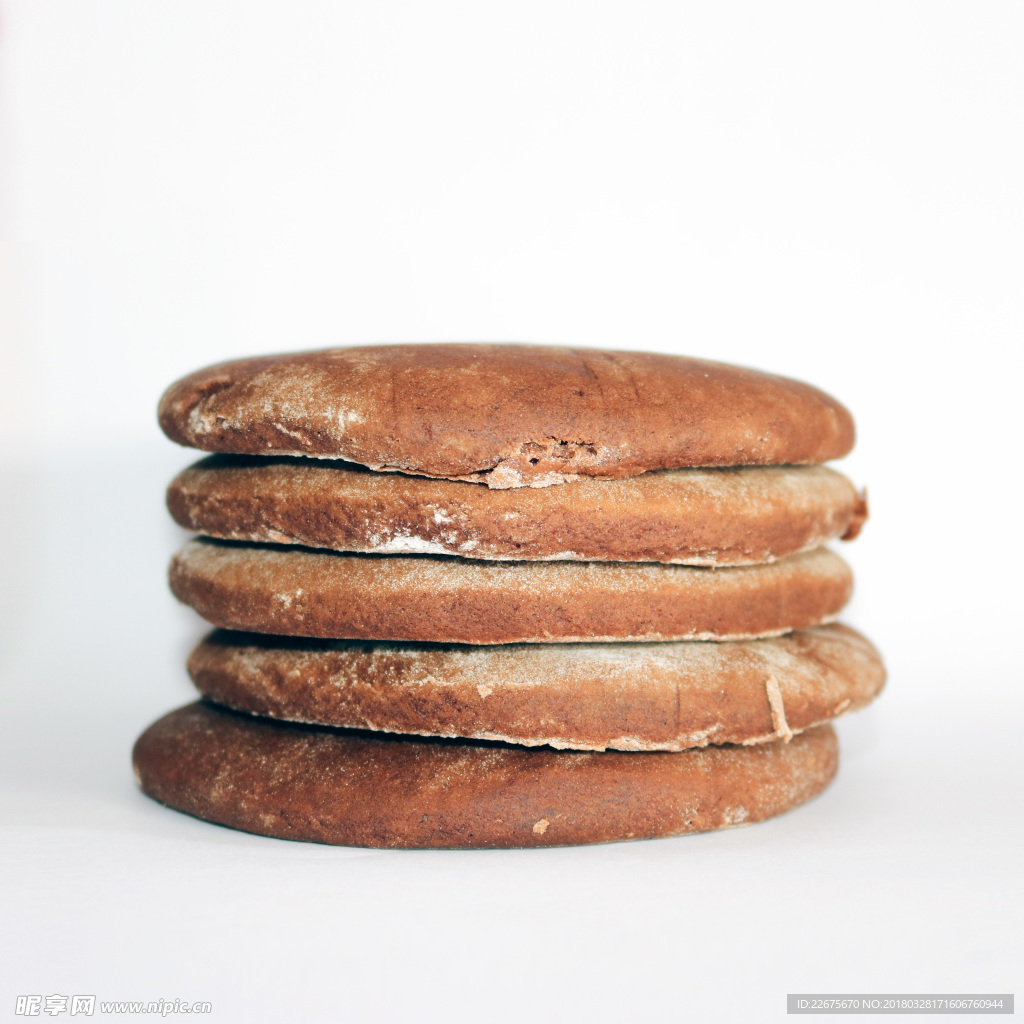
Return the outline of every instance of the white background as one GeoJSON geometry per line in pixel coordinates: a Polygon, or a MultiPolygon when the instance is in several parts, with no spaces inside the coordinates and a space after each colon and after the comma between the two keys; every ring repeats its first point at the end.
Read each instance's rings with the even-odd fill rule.
{"type": "Polygon", "coordinates": [[[8,0],[2,3],[0,485],[3,922],[0,928],[0,1015],[13,1014],[16,994],[95,993],[102,999],[212,999],[215,1020],[471,1021],[781,1020],[788,992],[1022,992],[1021,573],[1021,349],[1024,321],[1024,8],[1014,2],[519,3],[8,0]],[[513,340],[685,352],[798,376],[837,394],[858,416],[859,446],[842,468],[870,490],[873,518],[848,556],[859,586],[847,618],[879,643],[891,672],[880,703],[842,724],[845,759],[838,782],[812,805],[754,828],[696,837],[568,850],[448,853],[367,852],[284,843],[211,827],[155,805],[133,789],[129,746],[148,721],[191,698],[182,660],[203,626],[166,593],[163,568],[180,537],[161,507],[165,481],[191,457],[162,438],[154,424],[157,396],[179,374],[226,357],[334,344],[412,340],[513,340]]]}

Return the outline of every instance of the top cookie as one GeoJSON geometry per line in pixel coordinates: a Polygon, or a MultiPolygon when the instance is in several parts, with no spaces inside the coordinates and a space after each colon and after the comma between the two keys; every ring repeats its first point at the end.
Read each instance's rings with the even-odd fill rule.
{"type": "Polygon", "coordinates": [[[423,344],[353,347],[235,360],[200,370],[171,385],[160,401],[159,418],[164,432],[175,442],[213,452],[340,458],[380,470],[486,483],[489,487],[547,486],[580,476],[620,477],[666,468],[819,463],[848,454],[855,438],[852,417],[842,405],[816,388],[794,380],[716,362],[662,354],[503,344],[423,344]]]}

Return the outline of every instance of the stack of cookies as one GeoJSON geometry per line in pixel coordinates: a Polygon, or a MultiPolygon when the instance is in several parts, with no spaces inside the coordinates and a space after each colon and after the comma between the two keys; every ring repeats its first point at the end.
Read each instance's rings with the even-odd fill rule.
{"type": "Polygon", "coordinates": [[[867,510],[847,478],[821,465],[853,447],[852,417],[836,400],[800,382],[719,363],[655,354],[509,345],[445,345],[358,347],[240,360],[204,369],[174,384],[160,401],[160,425],[174,441],[214,453],[178,475],[167,500],[176,522],[201,534],[174,557],[170,577],[173,592],[217,627],[189,657],[189,673],[204,699],[156,722],[140,738],[133,753],[140,786],[159,801],[205,819],[264,835],[359,846],[439,848],[561,845],[673,835],[755,822],[788,810],[822,791],[837,770],[837,746],[830,719],[871,701],[885,682],[880,656],[864,637],[834,621],[851,594],[851,571],[825,543],[857,534],[867,510]]]}

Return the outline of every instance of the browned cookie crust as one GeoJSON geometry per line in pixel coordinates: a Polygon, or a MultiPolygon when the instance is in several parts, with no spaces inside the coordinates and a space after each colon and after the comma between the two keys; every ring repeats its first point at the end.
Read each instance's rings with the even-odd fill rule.
{"type": "Polygon", "coordinates": [[[702,565],[756,564],[820,546],[839,536],[855,536],[867,512],[863,500],[844,476],[821,466],[669,470],[620,479],[580,478],[561,487],[494,490],[467,483],[391,473],[373,473],[352,464],[250,456],[212,456],[179,473],[168,489],[168,507],[178,524],[213,537],[382,554],[432,553],[496,560],[518,559],[648,561],[702,565]]]}
{"type": "Polygon", "coordinates": [[[775,634],[819,624],[836,616],[850,596],[853,581],[847,563],[826,548],[792,556],[770,564],[712,569],[647,563],[539,562],[498,563],[429,556],[346,555],[298,548],[284,549],[201,539],[188,542],[171,562],[170,583],[173,593],[216,626],[254,632],[318,637],[492,644],[512,642],[709,639],[736,639],[775,634]]]}
{"type": "Polygon", "coordinates": [[[135,770],[142,790],[159,801],[203,819],[268,836],[343,845],[402,848],[466,848],[555,846],[668,836],[751,823],[779,814],[815,796],[831,780],[837,768],[837,744],[832,726],[820,726],[784,743],[706,748],[683,753],[565,752],[446,740],[389,737],[262,721],[199,703],[174,711],[143,732],[134,749],[135,770]]]}
{"type": "Polygon", "coordinates": [[[215,632],[194,649],[187,666],[194,683],[206,697],[236,710],[292,721],[410,734],[468,738],[577,749],[678,750],[715,743],[757,743],[787,737],[869,703],[881,689],[886,675],[878,652],[863,636],[845,626],[831,624],[770,639],[717,643],[505,645],[482,647],[383,644],[363,641],[333,641],[215,632]]]}
{"type": "Polygon", "coordinates": [[[854,442],[854,427],[849,411],[829,396],[802,382],[719,363],[668,355],[520,345],[431,344],[354,347],[236,360],[195,372],[171,386],[160,401],[159,422],[171,440],[208,451],[258,455],[279,454],[340,458],[380,470],[397,470],[434,477],[482,481],[493,487],[544,486],[578,476],[622,477],[650,470],[679,467],[821,463],[847,454],[854,442]]]}

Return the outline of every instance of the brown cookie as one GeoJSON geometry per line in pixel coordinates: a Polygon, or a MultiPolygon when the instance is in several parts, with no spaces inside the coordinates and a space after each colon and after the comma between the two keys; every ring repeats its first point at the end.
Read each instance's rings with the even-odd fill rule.
{"type": "Polygon", "coordinates": [[[832,398],[807,384],[749,369],[672,355],[519,345],[430,344],[353,347],[237,360],[202,369],[171,385],[159,404],[160,425],[172,440],[208,451],[263,455],[278,454],[340,458],[379,470],[395,470],[435,477],[486,482],[490,487],[544,486],[580,476],[622,477],[650,470],[681,467],[820,463],[847,454],[854,442],[853,418],[832,398]]]}
{"type": "Polygon", "coordinates": [[[187,664],[194,683],[206,697],[239,711],[291,721],[408,734],[445,736],[578,749],[671,750],[725,743],[753,744],[787,737],[869,703],[881,689],[886,675],[878,652],[863,636],[843,625],[827,625],[769,639],[720,643],[500,645],[496,646],[406,645],[277,637],[217,631],[195,648],[187,664]]]}
{"type": "Polygon", "coordinates": [[[759,563],[820,546],[839,536],[855,536],[866,514],[866,505],[845,476],[821,466],[669,470],[620,479],[580,478],[561,487],[496,490],[461,482],[390,473],[374,473],[352,464],[251,456],[212,456],[181,472],[167,490],[168,507],[179,525],[216,538],[300,545],[344,551],[386,554],[431,553],[495,560],[604,560],[716,565],[759,563]]]}
{"type": "Polygon", "coordinates": [[[739,639],[776,634],[823,623],[835,617],[848,599],[853,585],[850,571],[843,559],[824,548],[761,565],[713,569],[652,563],[548,562],[495,563],[436,556],[347,555],[299,548],[285,549],[202,539],[189,541],[171,561],[170,584],[174,594],[215,625],[245,631],[314,637],[494,644],[512,642],[711,639],[739,639]]]}
{"type": "Polygon", "coordinates": [[[134,762],[139,784],[146,793],[165,804],[207,820],[267,836],[345,845],[400,848],[464,848],[558,846],[677,835],[755,822],[789,810],[819,793],[836,773],[838,748],[832,726],[818,726],[785,743],[712,747],[680,753],[571,752],[447,740],[387,736],[268,722],[200,703],[174,711],[148,728],[135,745],[134,762]]]}

